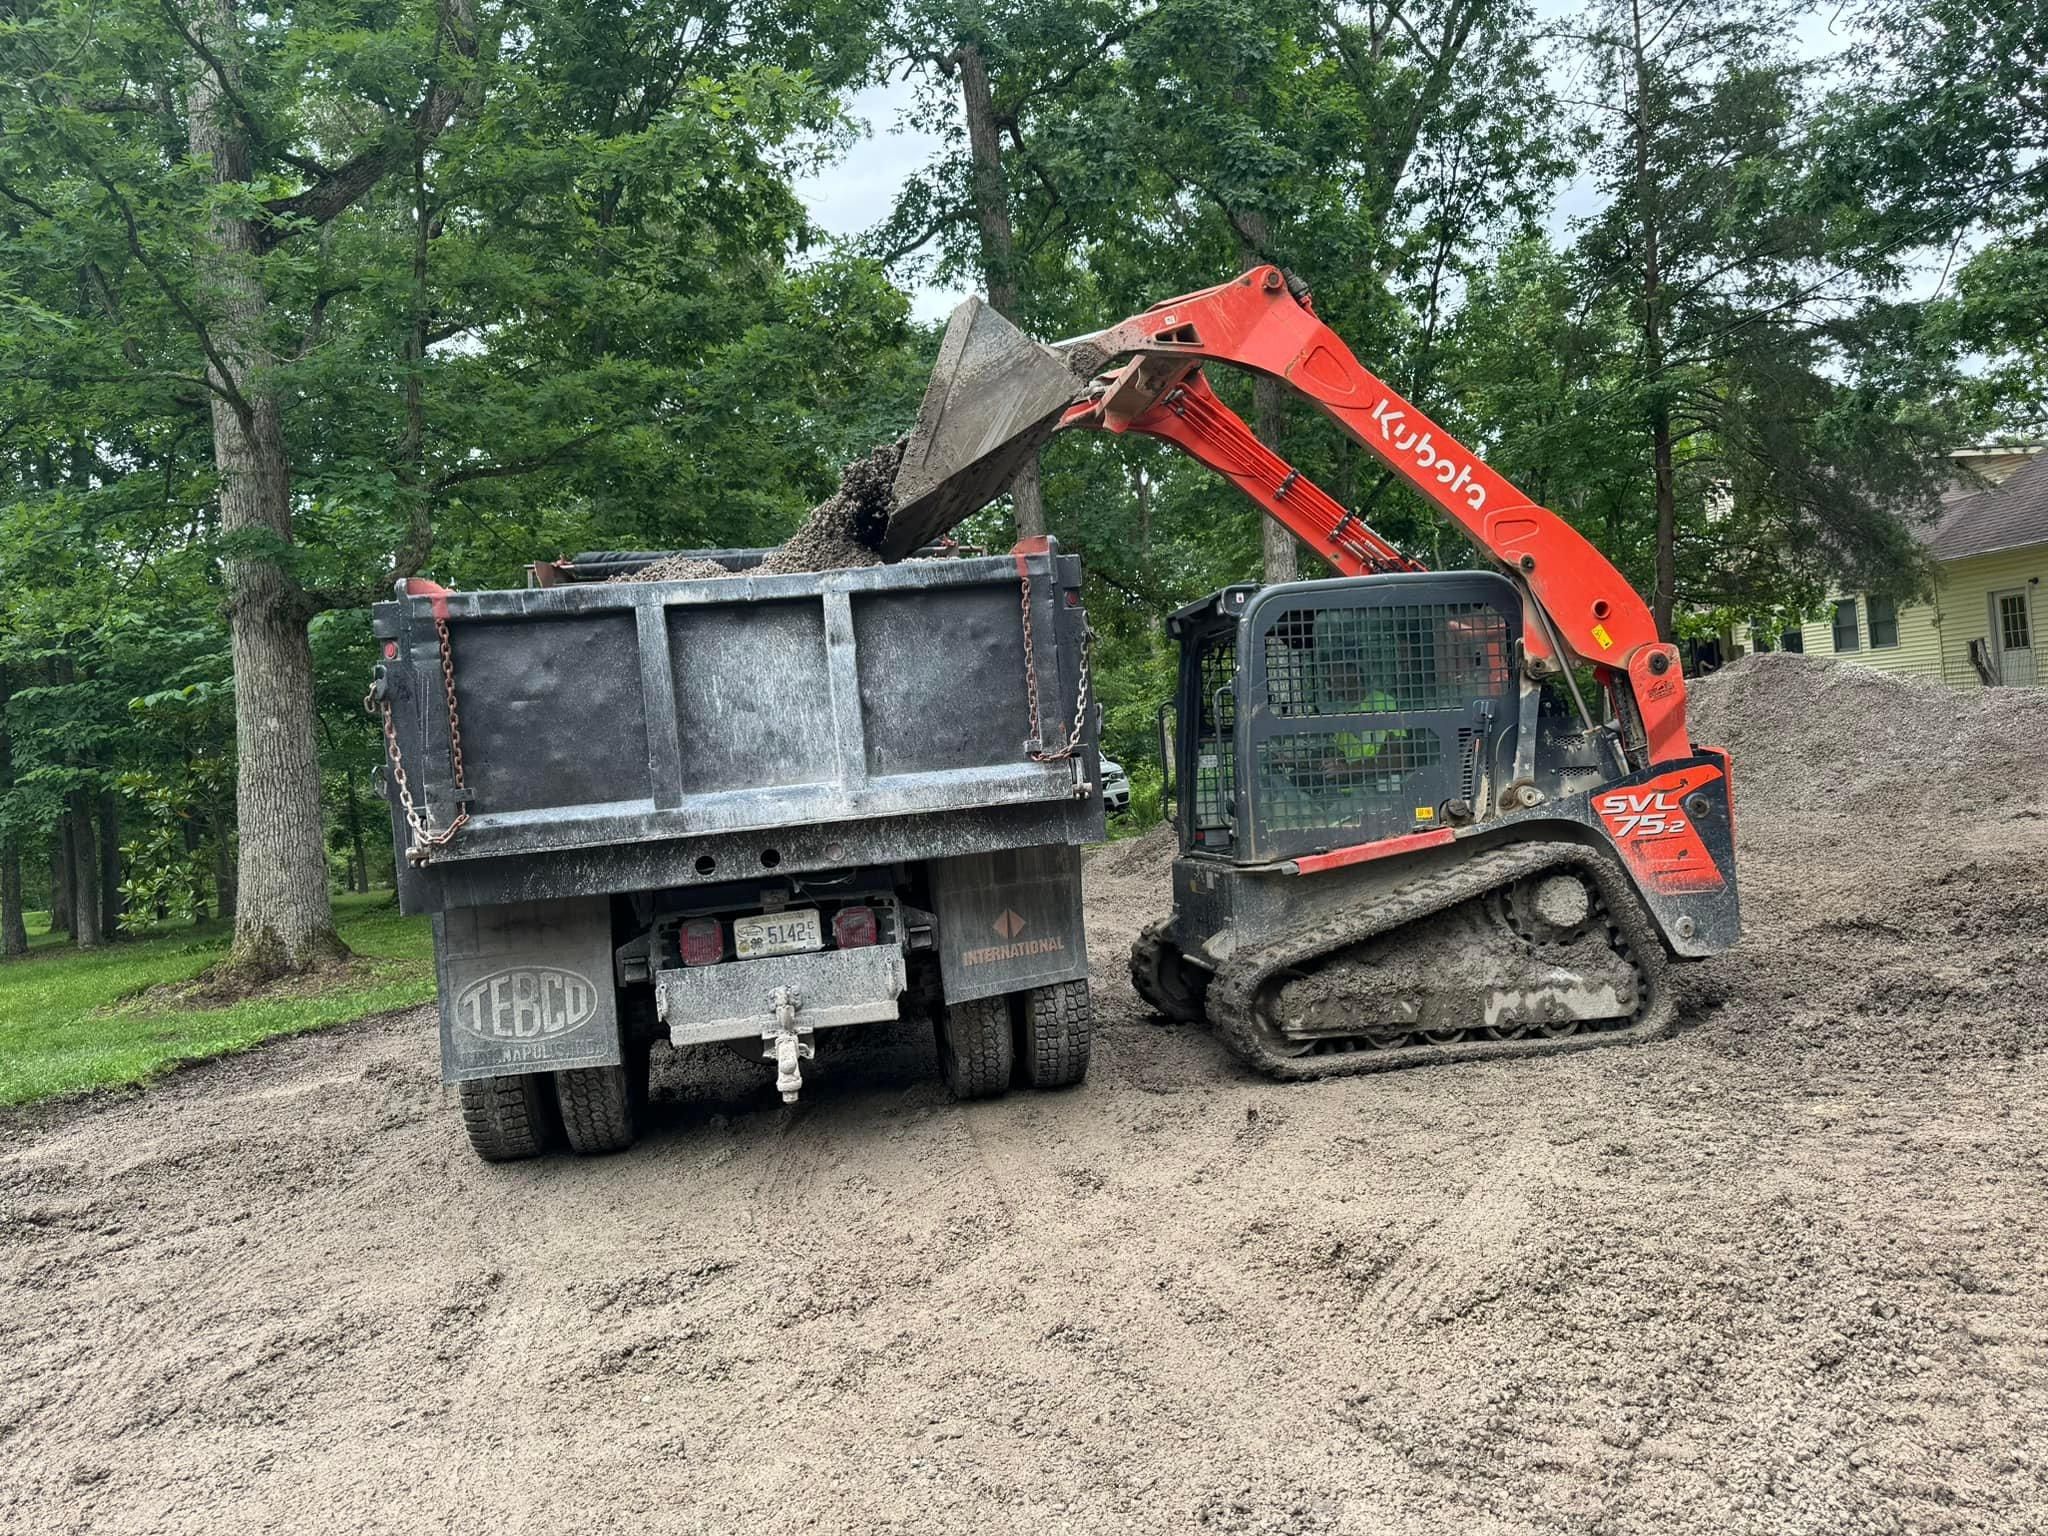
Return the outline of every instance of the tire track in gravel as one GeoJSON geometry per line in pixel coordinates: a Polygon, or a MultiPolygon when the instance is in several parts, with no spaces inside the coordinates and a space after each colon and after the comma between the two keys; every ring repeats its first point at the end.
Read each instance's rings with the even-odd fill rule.
{"type": "Polygon", "coordinates": [[[1514,1247],[1530,1223],[1535,1203],[1556,1175],[1552,1149],[1532,1119],[1525,1119],[1510,1135],[1499,1153],[1471,1182],[1456,1204],[1399,1255],[1362,1299],[1360,1307],[1378,1333],[1415,1328],[1418,1317],[1429,1322],[1448,1321],[1499,1295],[1499,1286],[1487,1287],[1508,1266],[1514,1247]]]}

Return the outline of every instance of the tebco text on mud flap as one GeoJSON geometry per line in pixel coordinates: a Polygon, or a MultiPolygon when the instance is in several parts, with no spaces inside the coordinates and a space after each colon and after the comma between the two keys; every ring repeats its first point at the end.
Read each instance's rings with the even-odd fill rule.
{"type": "Polygon", "coordinates": [[[527,1040],[558,1037],[573,1032],[593,1018],[597,1009],[597,992],[591,981],[579,973],[558,967],[522,967],[497,971],[465,986],[455,1000],[454,1013],[463,1028],[474,1037],[488,1041],[527,1040]]]}

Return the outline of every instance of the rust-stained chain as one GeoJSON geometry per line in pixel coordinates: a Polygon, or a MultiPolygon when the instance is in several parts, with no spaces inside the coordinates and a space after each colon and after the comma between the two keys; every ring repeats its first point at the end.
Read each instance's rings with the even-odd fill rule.
{"type": "Polygon", "coordinates": [[[434,851],[448,846],[469,820],[460,722],[449,628],[445,618],[435,619],[448,719],[452,776],[458,799],[457,813],[447,828],[436,830],[429,815],[417,809],[402,761],[389,695],[374,689],[364,698],[365,713],[381,716],[386,748],[401,806],[411,834],[406,856],[409,864],[426,865],[434,851]]]}
{"type": "Polygon", "coordinates": [[[1033,761],[1052,762],[1071,758],[1083,742],[1087,707],[1090,694],[1092,653],[1094,633],[1084,620],[1084,628],[1075,714],[1070,735],[1064,744],[1055,749],[1045,749],[1036,669],[1032,607],[1032,583],[1027,566],[1020,574],[1022,626],[1030,732],[1034,746],[1028,754],[1033,761]]]}

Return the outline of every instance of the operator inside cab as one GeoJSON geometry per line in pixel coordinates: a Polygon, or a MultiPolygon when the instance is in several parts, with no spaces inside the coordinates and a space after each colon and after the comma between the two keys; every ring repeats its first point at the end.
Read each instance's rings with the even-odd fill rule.
{"type": "MultiPolygon", "coordinates": [[[[1384,625],[1375,625],[1371,613],[1324,613],[1315,638],[1320,685],[1319,712],[1325,715],[1386,715],[1404,707],[1390,685],[1400,675],[1396,639],[1384,625]]],[[[1363,806],[1352,804],[1365,795],[1398,793],[1408,765],[1408,730],[1346,728],[1329,734],[1322,763],[1324,786],[1334,796],[1333,820],[1350,821],[1364,814],[1363,806]]]]}

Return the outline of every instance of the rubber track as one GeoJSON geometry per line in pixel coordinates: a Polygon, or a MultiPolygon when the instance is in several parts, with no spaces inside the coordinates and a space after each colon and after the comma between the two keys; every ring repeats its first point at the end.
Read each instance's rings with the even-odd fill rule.
{"type": "Polygon", "coordinates": [[[549,1084],[547,1074],[504,1075],[462,1082],[458,1087],[462,1120],[469,1143],[478,1157],[491,1162],[511,1161],[534,1157],[546,1150],[550,1138],[546,1097],[549,1084]]]}
{"type": "Polygon", "coordinates": [[[1028,1085],[1042,1089],[1081,1083],[1088,1071],[1092,1042],[1092,1003],[1086,979],[1033,987],[1023,996],[1023,1053],[1019,1062],[1028,1085]]]}
{"type": "Polygon", "coordinates": [[[1001,995],[948,1005],[941,1027],[945,1033],[945,1073],[948,1088],[957,1099],[966,1100],[995,1097],[1007,1091],[1014,1066],[1014,1047],[1009,998],[1001,995]]]}
{"type": "Polygon", "coordinates": [[[1219,969],[1206,999],[1209,1019],[1235,1054],[1258,1071],[1282,1080],[1308,1080],[1471,1060],[1534,1057],[1647,1039],[1667,1031],[1676,1010],[1667,985],[1665,953],[1624,874],[1612,861],[1577,843],[1539,842],[1489,851],[1433,876],[1423,876],[1392,889],[1332,921],[1232,956],[1219,969]],[[1279,970],[1311,965],[1366,939],[1418,921],[1531,874],[1568,865],[1583,870],[1594,883],[1641,979],[1637,1019],[1628,1026],[1568,1036],[1505,1040],[1471,1040],[1291,1056],[1267,1047],[1256,1021],[1255,1002],[1261,987],[1279,970]]]}
{"type": "Polygon", "coordinates": [[[565,1134],[572,1150],[584,1156],[624,1151],[634,1145],[638,1131],[626,1065],[567,1069],[554,1074],[565,1134]]]}

